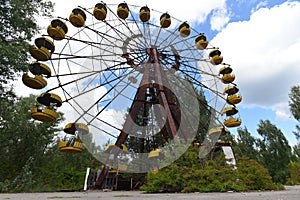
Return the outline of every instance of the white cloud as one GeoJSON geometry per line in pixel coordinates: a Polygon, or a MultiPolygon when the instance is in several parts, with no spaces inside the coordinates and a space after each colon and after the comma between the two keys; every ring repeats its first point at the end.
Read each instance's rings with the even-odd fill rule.
{"type": "Polygon", "coordinates": [[[268,3],[268,1],[266,0],[264,1],[260,1],[256,6],[254,10],[254,7],[251,11],[252,13],[263,7],[265,7],[268,3]]]}
{"type": "Polygon", "coordinates": [[[297,25],[300,24],[300,2],[286,2],[282,4],[269,9],[263,8],[256,11],[252,14],[249,21],[245,21],[230,23],[210,42],[215,45],[220,46],[224,58],[224,62],[231,64],[237,77],[236,82],[240,87],[243,98],[242,106],[249,107],[256,106],[273,109],[278,115],[278,117],[289,115],[288,106],[288,95],[290,88],[294,85],[300,84],[299,78],[300,72],[300,58],[298,54],[300,46],[300,27],[297,25]]]}
{"type": "Polygon", "coordinates": [[[275,112],[276,120],[281,121],[289,120],[293,117],[292,116],[289,110],[288,103],[289,102],[280,102],[280,103],[273,105],[272,108],[275,112]]]}
{"type": "Polygon", "coordinates": [[[212,16],[210,20],[211,25],[211,29],[214,30],[219,31],[228,23],[230,19],[230,15],[227,10],[226,7],[222,7],[224,8],[214,10],[212,16]]]}

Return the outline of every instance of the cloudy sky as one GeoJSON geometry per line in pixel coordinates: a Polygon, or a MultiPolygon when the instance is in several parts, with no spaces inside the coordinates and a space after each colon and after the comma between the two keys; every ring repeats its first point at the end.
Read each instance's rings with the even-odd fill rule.
{"type": "MultiPolygon", "coordinates": [[[[288,94],[292,86],[300,84],[300,57],[298,53],[300,46],[300,1],[267,0],[263,1],[257,0],[194,0],[184,1],[174,0],[170,1],[154,0],[127,0],[126,3],[134,5],[147,5],[149,7],[162,12],[167,12],[171,15],[182,21],[188,21],[196,31],[205,33],[209,41],[215,46],[219,47],[226,63],[230,63],[236,76],[236,84],[238,85],[243,96],[243,101],[239,106],[240,115],[243,120],[243,126],[246,126],[255,137],[257,136],[256,131],[259,120],[264,120],[268,119],[280,129],[281,129],[292,145],[296,143],[295,137],[292,133],[295,129],[296,122],[289,111],[288,104],[289,99],[288,94]]],[[[87,1],[77,0],[51,0],[56,3],[54,16],[68,16],[71,10],[78,5],[89,8],[93,6],[100,1],[91,0],[87,1]]],[[[110,0],[105,3],[119,3],[122,1],[110,0]]],[[[25,94],[24,88],[20,95],[25,94]]],[[[50,22],[46,21],[45,26],[50,22]]]]}

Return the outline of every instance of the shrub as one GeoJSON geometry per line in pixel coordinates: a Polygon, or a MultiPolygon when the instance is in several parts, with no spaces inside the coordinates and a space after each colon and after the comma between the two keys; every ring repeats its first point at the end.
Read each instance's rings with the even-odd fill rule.
{"type": "Polygon", "coordinates": [[[290,177],[287,182],[287,184],[292,185],[299,185],[300,183],[300,162],[290,162],[288,166],[289,171],[290,175],[290,177]]]}
{"type": "MultiPolygon", "coordinates": [[[[237,167],[236,169],[231,166],[226,165],[223,158],[219,158],[215,161],[206,161],[204,165],[199,164],[195,164],[195,160],[192,161],[186,158],[198,159],[188,155],[184,155],[179,160],[155,173],[148,173],[147,178],[147,183],[139,189],[149,192],[216,192],[237,191],[260,190],[274,190],[283,189],[283,186],[274,184],[271,177],[268,172],[269,171],[257,162],[248,158],[242,158],[238,160],[237,167]]],[[[190,154],[190,152],[186,152],[185,154],[190,154]]]]}

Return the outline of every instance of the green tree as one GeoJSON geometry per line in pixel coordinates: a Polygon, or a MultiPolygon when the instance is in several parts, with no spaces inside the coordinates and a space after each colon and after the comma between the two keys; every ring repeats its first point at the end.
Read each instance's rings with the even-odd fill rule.
{"type": "Polygon", "coordinates": [[[39,27],[35,19],[40,16],[49,16],[49,13],[53,10],[53,6],[51,2],[46,0],[1,0],[0,7],[0,76],[0,97],[5,98],[7,90],[10,91],[6,84],[7,84],[9,80],[13,80],[16,76],[16,72],[24,71],[29,60],[29,56],[28,51],[29,43],[32,39],[39,31],[39,27]]]}
{"type": "MultiPolygon", "coordinates": [[[[294,118],[300,122],[300,86],[298,85],[299,86],[294,86],[292,87],[290,92],[289,95],[290,100],[289,103],[290,110],[294,118]]],[[[300,142],[293,147],[293,160],[296,161],[300,162],[300,142]]],[[[296,125],[296,130],[294,133],[299,142],[300,140],[300,126],[298,125],[296,125]]]]}
{"type": "Polygon", "coordinates": [[[274,182],[285,183],[289,175],[288,169],[288,165],[290,162],[292,153],[291,152],[291,148],[289,145],[287,140],[282,132],[274,125],[268,120],[261,120],[258,126],[257,131],[262,138],[263,139],[257,139],[257,145],[259,150],[258,155],[258,160],[262,165],[268,169],[271,176],[274,182]]]}
{"type": "Polygon", "coordinates": [[[290,109],[295,119],[299,121],[300,119],[300,86],[293,86],[291,89],[291,90],[289,94],[290,101],[289,102],[290,109]]]}
{"type": "Polygon", "coordinates": [[[56,125],[61,121],[61,118],[52,123],[40,123],[33,120],[30,115],[30,109],[35,106],[35,96],[32,95],[29,97],[17,99],[14,101],[3,100],[0,109],[0,153],[1,151],[0,158],[0,182],[7,180],[13,182],[22,172],[27,170],[28,167],[22,170],[26,165],[30,166],[38,164],[41,158],[48,149],[50,144],[52,143],[55,135],[59,130],[56,125]]]}
{"type": "MultiPolygon", "coordinates": [[[[39,164],[35,166],[33,170],[34,178],[34,182],[33,186],[30,191],[38,192],[45,191],[51,191],[74,190],[79,190],[83,188],[85,177],[87,167],[94,169],[100,168],[101,163],[94,158],[91,153],[93,153],[86,150],[80,153],[73,154],[59,151],[58,145],[61,140],[58,137],[57,139],[52,147],[47,150],[41,159],[39,164]]],[[[88,144],[91,145],[95,144],[88,144]]]]}
{"type": "Polygon", "coordinates": [[[290,178],[287,183],[288,184],[294,185],[298,184],[299,186],[300,182],[300,162],[290,162],[288,167],[289,169],[290,174],[290,178]]]}
{"type": "Polygon", "coordinates": [[[236,145],[234,148],[237,155],[241,156],[245,156],[251,159],[254,159],[254,161],[257,157],[257,151],[255,148],[255,144],[256,140],[255,139],[251,134],[246,127],[244,128],[240,128],[237,130],[238,134],[236,145]]]}

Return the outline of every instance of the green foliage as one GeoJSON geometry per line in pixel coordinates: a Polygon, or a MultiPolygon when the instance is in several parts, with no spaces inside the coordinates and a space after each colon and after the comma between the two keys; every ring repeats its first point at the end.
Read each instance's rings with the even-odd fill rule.
{"type": "Polygon", "coordinates": [[[300,143],[296,144],[293,148],[293,150],[292,161],[300,161],[300,143]]]}
{"type": "Polygon", "coordinates": [[[281,131],[274,125],[269,122],[271,121],[265,120],[266,121],[261,120],[259,126],[257,130],[262,139],[257,139],[257,145],[259,149],[258,156],[258,162],[268,169],[271,176],[274,182],[280,183],[284,184],[286,182],[289,175],[288,168],[288,164],[290,163],[292,155],[291,151],[291,147],[289,145],[287,140],[281,131]]]}
{"type": "MultiPolygon", "coordinates": [[[[290,92],[289,95],[290,100],[289,103],[290,110],[296,120],[298,120],[299,123],[300,121],[300,85],[296,86],[294,86],[292,87],[290,92]]],[[[294,155],[296,160],[300,161],[300,143],[298,143],[294,148],[294,155]]],[[[300,126],[298,125],[296,125],[296,130],[294,133],[297,139],[300,140],[300,126]]]]}
{"type": "Polygon", "coordinates": [[[288,166],[289,171],[290,175],[290,177],[287,182],[287,184],[292,185],[300,185],[300,162],[290,162],[288,166]]]}
{"type": "Polygon", "coordinates": [[[197,158],[197,148],[191,148],[174,163],[160,170],[156,173],[148,173],[147,178],[147,184],[141,187],[141,189],[147,192],[216,192],[237,191],[260,190],[266,190],[283,189],[282,186],[274,184],[271,177],[266,169],[255,161],[247,158],[243,158],[238,161],[237,169],[235,169],[231,166],[225,165],[226,161],[224,155],[220,155],[216,160],[211,160],[207,161],[202,165],[197,158]]]}
{"type": "Polygon", "coordinates": [[[29,60],[28,51],[29,43],[36,34],[38,33],[39,29],[36,18],[40,16],[49,16],[49,13],[53,10],[53,6],[50,1],[42,0],[1,0],[0,7],[0,75],[0,89],[4,88],[3,84],[5,84],[10,80],[14,79],[16,72],[19,72],[25,70],[26,64],[29,60]]]}
{"type": "Polygon", "coordinates": [[[1,104],[0,135],[0,160],[0,191],[4,192],[45,191],[80,190],[83,186],[86,170],[89,166],[95,168],[101,165],[86,151],[79,154],[71,154],[59,152],[58,147],[59,140],[53,141],[57,136],[56,134],[61,130],[56,127],[59,122],[63,119],[59,118],[56,122],[50,123],[42,123],[32,120],[30,114],[30,109],[35,106],[35,96],[24,98],[16,99],[15,102],[7,100],[1,100],[3,104],[1,104]]]}
{"type": "Polygon", "coordinates": [[[269,174],[268,170],[261,165],[256,161],[250,159],[246,157],[242,157],[238,162],[237,169],[237,177],[238,175],[239,184],[244,186],[248,190],[274,190],[283,189],[283,186],[279,184],[275,184],[272,182],[272,178],[269,174]]]}
{"type": "Polygon", "coordinates": [[[300,119],[300,85],[296,86],[294,86],[292,87],[290,92],[289,95],[290,100],[289,103],[290,109],[295,119],[299,121],[300,119]]]}
{"type": "Polygon", "coordinates": [[[15,102],[11,101],[1,100],[0,119],[0,157],[1,162],[0,165],[0,182],[6,180],[13,181],[21,172],[23,167],[32,156],[34,164],[35,164],[48,148],[53,141],[53,138],[59,130],[56,126],[61,120],[51,123],[39,123],[31,119],[30,114],[30,109],[35,106],[35,96],[29,96],[31,97],[18,99],[15,102]]]}
{"type": "Polygon", "coordinates": [[[236,145],[234,145],[235,153],[238,156],[245,156],[250,158],[251,159],[256,159],[257,155],[257,151],[255,148],[255,142],[256,142],[255,138],[251,136],[251,134],[246,127],[244,128],[240,128],[236,131],[238,132],[238,136],[236,145]]]}
{"type": "Polygon", "coordinates": [[[58,143],[61,141],[58,139],[55,143],[44,155],[40,160],[40,165],[36,166],[33,172],[36,184],[32,187],[32,191],[37,192],[46,191],[51,192],[49,191],[78,190],[82,190],[83,186],[87,167],[96,168],[100,166],[101,164],[93,158],[91,154],[86,150],[81,153],[75,154],[60,152],[58,149],[58,143]]]}
{"type": "Polygon", "coordinates": [[[0,182],[0,192],[21,192],[29,190],[31,188],[35,181],[33,179],[32,168],[33,160],[34,160],[31,156],[27,161],[25,165],[23,167],[20,174],[11,181],[7,179],[3,182],[0,182]]]}
{"type": "Polygon", "coordinates": [[[29,157],[29,158],[23,167],[20,174],[12,181],[10,187],[10,191],[15,192],[21,192],[29,190],[31,188],[35,181],[33,179],[32,169],[32,165],[34,160],[32,157],[29,157]]]}

